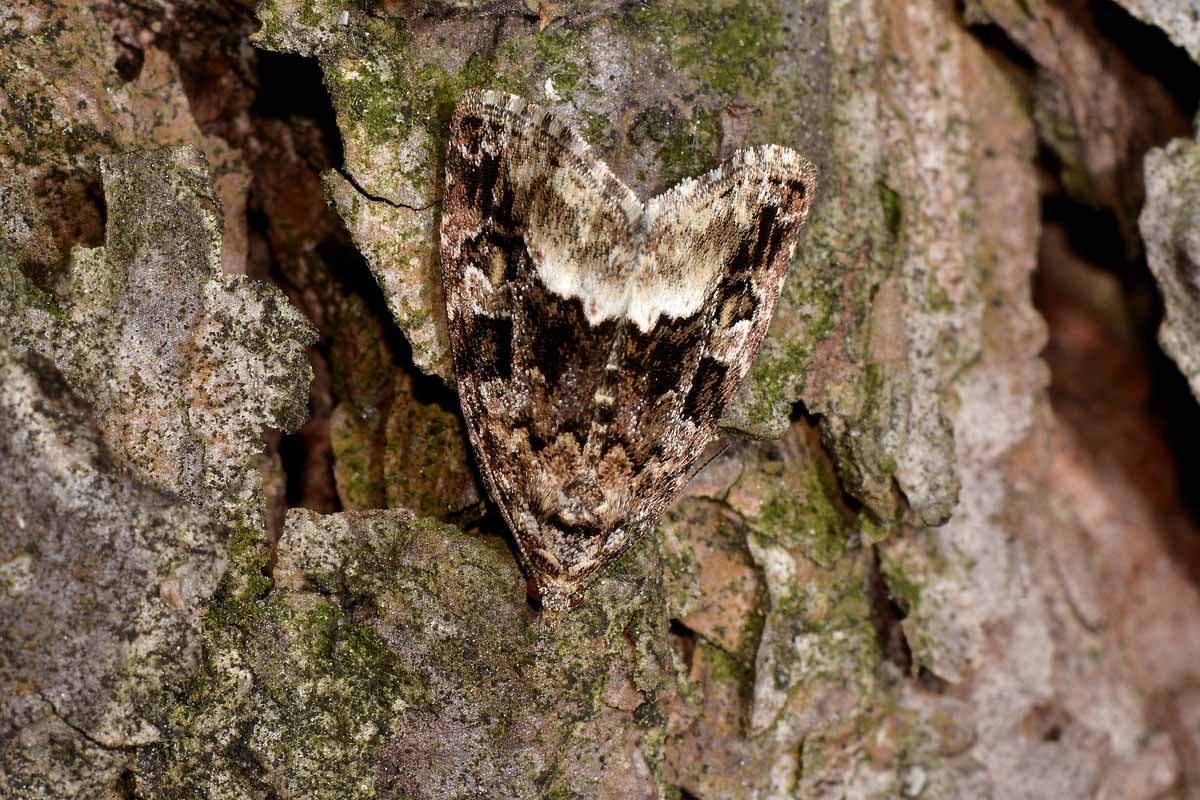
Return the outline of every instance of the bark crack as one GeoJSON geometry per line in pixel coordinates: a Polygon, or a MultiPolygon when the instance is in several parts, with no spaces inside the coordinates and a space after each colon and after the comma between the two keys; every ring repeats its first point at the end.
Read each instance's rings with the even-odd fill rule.
{"type": "Polygon", "coordinates": [[[43,690],[39,689],[36,694],[49,708],[53,717],[65,725],[82,738],[91,744],[106,751],[115,752],[135,752],[143,745],[115,745],[104,742],[70,720],[64,713],[59,710],[53,701],[43,690]]]}
{"type": "Polygon", "coordinates": [[[439,197],[426,204],[418,206],[409,205],[389,198],[382,195],[374,194],[366,190],[353,176],[350,172],[343,167],[335,167],[334,170],[353,187],[355,191],[370,201],[382,203],[398,209],[404,209],[416,212],[426,211],[441,203],[443,198],[439,197]]]}

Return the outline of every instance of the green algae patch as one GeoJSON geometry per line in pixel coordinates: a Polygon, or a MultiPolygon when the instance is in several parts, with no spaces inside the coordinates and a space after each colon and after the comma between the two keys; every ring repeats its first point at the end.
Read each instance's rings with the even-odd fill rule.
{"type": "MultiPolygon", "coordinates": [[[[231,541],[231,567],[205,619],[207,660],[198,679],[172,715],[177,731],[161,748],[162,766],[156,776],[162,796],[235,798],[252,787],[316,798],[372,798],[378,795],[374,773],[381,747],[407,707],[428,700],[423,681],[374,630],[357,623],[336,596],[277,587],[268,575],[268,549],[255,531],[238,530],[231,541]]],[[[310,588],[340,583],[329,576],[316,575],[310,588]]]]}
{"type": "Polygon", "coordinates": [[[660,145],[655,153],[662,172],[658,179],[665,184],[670,184],[712,169],[718,165],[718,151],[721,134],[719,114],[704,108],[696,108],[689,119],[683,120],[674,117],[659,129],[651,132],[651,138],[660,145]]]}
{"type": "Polygon", "coordinates": [[[883,213],[884,224],[890,236],[894,239],[899,238],[903,225],[903,201],[901,196],[884,181],[880,179],[877,183],[879,200],[883,213]]]}
{"type": "Polygon", "coordinates": [[[815,429],[802,422],[796,422],[777,446],[778,453],[748,467],[739,480],[734,492],[745,492],[761,499],[749,512],[746,520],[760,546],[800,551],[806,559],[826,570],[833,569],[850,548],[856,515],[845,503],[833,464],[825,454],[815,429]]]}
{"type": "Polygon", "coordinates": [[[535,77],[543,81],[550,80],[556,92],[572,95],[589,83],[590,66],[583,54],[586,36],[582,30],[557,26],[526,38],[510,40],[503,45],[497,60],[498,64],[508,65],[512,72],[506,75],[502,70],[499,75],[507,78],[509,84],[523,84],[535,77]]]}
{"type": "Polygon", "coordinates": [[[922,591],[921,584],[903,570],[900,564],[895,559],[885,558],[883,562],[884,577],[890,594],[900,605],[908,616],[920,616],[922,591]]]}
{"type": "Polygon", "coordinates": [[[230,572],[204,625],[209,652],[201,675],[173,714],[177,733],[159,751],[161,796],[237,797],[266,791],[315,798],[415,796],[418,785],[437,797],[469,796],[474,788],[489,796],[536,798],[548,787],[590,786],[609,780],[619,754],[638,747],[653,773],[630,771],[628,785],[660,788],[666,702],[673,686],[662,644],[661,595],[654,593],[652,552],[642,550],[556,627],[547,626],[526,603],[523,577],[501,539],[471,535],[405,511],[352,512],[326,516],[294,509],[278,545],[272,576],[262,583],[266,551],[249,531],[236,534],[230,572]],[[447,758],[460,768],[446,771],[447,758]]]}
{"type": "Polygon", "coordinates": [[[261,532],[243,525],[235,528],[229,544],[230,567],[223,578],[217,594],[217,601],[208,612],[208,620],[218,619],[224,615],[226,620],[231,620],[250,609],[255,601],[267,594],[273,585],[270,575],[270,549],[261,532]]]}
{"type": "Polygon", "coordinates": [[[15,344],[26,348],[33,340],[64,337],[70,316],[54,295],[40,288],[23,274],[0,237],[0,317],[8,321],[3,344],[15,344]]]}
{"type": "Polygon", "coordinates": [[[833,705],[824,712],[834,715],[862,713],[875,691],[875,672],[880,656],[877,634],[870,621],[871,604],[867,591],[868,560],[860,548],[843,556],[829,569],[820,568],[793,552],[764,543],[753,533],[750,538],[751,550],[767,577],[770,603],[756,657],[756,700],[753,724],[757,730],[766,730],[783,714],[800,713],[815,697],[825,698],[833,705]]]}
{"type": "Polygon", "coordinates": [[[725,3],[703,0],[699,2],[670,0],[648,4],[626,18],[623,25],[632,37],[666,44],[675,64],[692,76],[702,86],[716,94],[731,96],[751,90],[759,90],[772,73],[774,57],[782,46],[782,26],[777,8],[772,3],[747,0],[725,3]]]}
{"type": "Polygon", "coordinates": [[[835,484],[831,487],[828,482],[832,476],[824,475],[817,464],[811,462],[801,479],[802,491],[795,495],[773,495],[765,502],[754,528],[768,540],[777,544],[794,544],[799,546],[811,560],[825,568],[831,568],[846,551],[848,544],[848,528],[844,512],[830,499],[837,490],[835,484]]]}

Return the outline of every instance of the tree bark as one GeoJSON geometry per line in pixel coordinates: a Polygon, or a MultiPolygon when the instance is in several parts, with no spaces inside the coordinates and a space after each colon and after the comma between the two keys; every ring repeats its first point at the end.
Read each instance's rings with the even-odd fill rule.
{"type": "Polygon", "coordinates": [[[1197,397],[1200,150],[1189,118],[1200,109],[1200,34],[1184,0],[1014,2],[714,0],[452,3],[156,0],[150,3],[19,2],[0,17],[0,633],[0,796],[150,798],[839,798],[1200,798],[1200,550],[1197,397]],[[506,529],[478,480],[454,392],[437,253],[447,122],[459,95],[476,85],[520,94],[572,125],[637,194],[647,198],[753,144],[789,145],[818,165],[820,187],[765,345],[722,425],[729,446],[697,476],[654,534],[614,565],[557,627],[540,619],[506,529]]]}

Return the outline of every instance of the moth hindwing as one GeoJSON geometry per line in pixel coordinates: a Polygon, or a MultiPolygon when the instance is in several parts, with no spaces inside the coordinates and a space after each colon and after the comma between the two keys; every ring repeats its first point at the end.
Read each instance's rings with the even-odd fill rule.
{"type": "Polygon", "coordinates": [[[544,111],[519,98],[490,91],[470,91],[458,103],[451,125],[441,232],[443,276],[449,330],[462,407],[483,477],[541,591],[544,608],[557,612],[570,606],[600,569],[653,527],[687,481],[764,337],[815,188],[815,170],[792,150],[770,145],[744,150],[713,171],[643,202],[599,161],[578,135],[544,111]]]}

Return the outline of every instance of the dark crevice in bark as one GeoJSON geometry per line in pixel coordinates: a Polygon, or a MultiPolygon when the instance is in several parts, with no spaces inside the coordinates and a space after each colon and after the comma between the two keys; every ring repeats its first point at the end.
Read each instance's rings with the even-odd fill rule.
{"type": "MultiPolygon", "coordinates": [[[[305,499],[311,475],[311,460],[308,454],[315,445],[307,440],[303,430],[282,436],[279,443],[278,450],[286,480],[286,502],[288,508],[305,507],[305,499]]],[[[329,483],[333,484],[332,462],[327,465],[329,483]]],[[[336,494],[332,493],[335,504],[334,512],[342,510],[336,494]]],[[[326,511],[326,509],[313,509],[326,511]]]]}
{"type": "Polygon", "coordinates": [[[830,494],[831,498],[835,497],[848,519],[856,518],[860,513],[870,513],[861,499],[846,487],[833,445],[829,442],[825,432],[822,415],[809,411],[801,400],[792,405],[788,420],[793,424],[802,423],[810,433],[810,440],[813,446],[813,451],[820,454],[828,473],[834,479],[836,492],[830,494]]]}
{"type": "MultiPolygon", "coordinates": [[[[1147,285],[1152,286],[1152,278],[1144,264],[1131,263],[1124,255],[1124,247],[1116,215],[1109,209],[1091,206],[1060,195],[1046,195],[1042,201],[1042,224],[1061,224],[1075,252],[1091,264],[1115,275],[1127,282],[1131,291],[1144,291],[1147,285]]],[[[1048,163],[1056,159],[1053,153],[1043,148],[1041,158],[1048,163]]]]}
{"type": "Polygon", "coordinates": [[[966,24],[967,29],[985,48],[993,58],[998,58],[1020,71],[1032,75],[1037,71],[1037,62],[1020,45],[1016,43],[1004,29],[998,25],[992,23],[966,24]]]}
{"type": "Polygon", "coordinates": [[[528,576],[526,584],[526,593],[525,595],[526,605],[530,615],[530,621],[536,623],[540,623],[542,618],[543,608],[539,588],[534,577],[528,576]]]}
{"type": "MultiPolygon", "coordinates": [[[[1164,313],[1160,292],[1143,256],[1133,260],[1125,258],[1116,222],[1112,213],[1055,195],[1043,198],[1043,229],[1054,227],[1064,230],[1073,255],[1117,280],[1125,308],[1130,317],[1136,340],[1126,358],[1137,360],[1129,366],[1135,375],[1148,383],[1148,394],[1139,410],[1151,435],[1156,434],[1171,456],[1170,470],[1178,488],[1174,495],[1182,510],[1200,527],[1200,495],[1186,490],[1200,477],[1200,408],[1183,375],[1158,344],[1157,335],[1164,313]]],[[[1072,297],[1048,284],[1045,272],[1049,265],[1041,264],[1035,280],[1034,304],[1051,326],[1051,343],[1046,352],[1046,360],[1051,369],[1051,398],[1057,410],[1069,412],[1062,417],[1070,422],[1072,407],[1080,421],[1083,407],[1107,404],[1115,393],[1095,382],[1072,380],[1080,366],[1077,353],[1056,345],[1056,324],[1062,315],[1055,312],[1054,303],[1076,304],[1083,302],[1083,295],[1072,297]]],[[[1122,455],[1118,436],[1106,450],[1111,454],[1122,455]]],[[[1079,305],[1074,310],[1085,315],[1096,310],[1079,305]]],[[[1123,455],[1138,457],[1138,452],[1127,446],[1123,455]]],[[[1109,362],[1122,356],[1115,352],[1105,355],[1109,362]]],[[[1135,474],[1139,469],[1137,462],[1126,465],[1135,474]]],[[[1200,582],[1200,573],[1193,576],[1200,582]]]]}
{"type": "Polygon", "coordinates": [[[679,619],[673,618],[670,621],[669,633],[670,639],[686,668],[690,672],[693,665],[697,634],[685,625],[679,619]]]}
{"type": "MultiPolygon", "coordinates": [[[[1152,381],[1148,412],[1152,417],[1160,421],[1163,434],[1173,456],[1180,489],[1180,498],[1195,527],[1200,530],[1200,493],[1191,489],[1200,483],[1200,406],[1191,391],[1186,379],[1177,366],[1157,344],[1154,338],[1154,346],[1149,348],[1148,360],[1152,381]]],[[[1200,585],[1200,562],[1190,565],[1194,582],[1200,585]]],[[[1163,314],[1161,300],[1156,294],[1156,318],[1159,325],[1163,314]]]]}
{"type": "Polygon", "coordinates": [[[871,556],[868,573],[869,579],[868,592],[871,603],[871,622],[875,629],[880,650],[885,660],[897,666],[905,674],[910,674],[913,669],[913,655],[901,624],[909,613],[892,594],[887,584],[882,569],[878,546],[870,547],[871,556]]]}
{"type": "Polygon", "coordinates": [[[332,167],[344,164],[344,148],[331,99],[324,84],[319,62],[314,58],[256,50],[255,98],[249,112],[256,118],[274,119],[286,122],[298,117],[313,120],[321,131],[323,145],[332,167]]]}
{"type": "Polygon", "coordinates": [[[67,273],[72,251],[77,246],[92,248],[104,246],[107,222],[107,206],[97,158],[89,172],[75,172],[55,166],[50,167],[33,188],[36,193],[46,196],[48,208],[53,210],[53,218],[46,220],[52,230],[51,235],[58,250],[58,257],[52,261],[37,259],[19,261],[18,268],[23,276],[38,289],[52,296],[56,296],[67,273]]]}
{"type": "MultiPolygon", "coordinates": [[[[321,339],[309,348],[308,357],[314,372],[314,380],[310,390],[308,421],[295,432],[279,434],[276,447],[285,481],[285,503],[287,508],[308,507],[326,513],[343,510],[335,488],[332,459],[321,455],[330,452],[327,426],[319,425],[318,407],[324,405],[316,396],[321,377],[328,374],[330,353],[327,340],[321,339]],[[315,484],[327,487],[318,493],[326,501],[315,503],[307,500],[315,484]]],[[[248,210],[249,234],[258,236],[270,253],[271,279],[294,299],[303,287],[294,286],[280,268],[280,259],[272,246],[266,217],[257,209],[252,207],[248,210]]],[[[272,544],[280,531],[272,531],[272,544]]]]}
{"type": "Polygon", "coordinates": [[[805,758],[805,751],[808,736],[802,736],[796,748],[796,762],[795,775],[796,785],[792,786],[793,791],[799,794],[799,782],[804,778],[805,758]]]}
{"type": "Polygon", "coordinates": [[[918,668],[916,678],[916,684],[921,688],[927,692],[935,694],[944,694],[948,692],[953,684],[938,676],[924,666],[918,668]]]}
{"type": "Polygon", "coordinates": [[[374,277],[364,256],[349,243],[349,237],[342,228],[339,236],[325,240],[317,248],[317,252],[325,263],[331,266],[332,278],[337,282],[339,293],[358,296],[365,304],[372,318],[380,322],[380,327],[385,346],[391,356],[391,365],[397,372],[406,373],[412,381],[413,398],[417,403],[434,404],[451,413],[458,414],[460,410],[457,394],[439,378],[426,374],[416,367],[410,345],[402,330],[395,324],[382,289],[374,277]]]}
{"type": "MultiPolygon", "coordinates": [[[[1036,157],[1046,179],[1042,210],[1043,231],[1056,228],[1064,232],[1073,256],[1117,279],[1126,313],[1131,317],[1136,342],[1125,355],[1127,373],[1148,385],[1148,394],[1141,408],[1108,409],[1124,420],[1139,419],[1150,437],[1141,449],[1164,447],[1172,460],[1167,467],[1177,486],[1171,508],[1159,508],[1166,514],[1184,513],[1195,527],[1200,527],[1200,493],[1186,491],[1200,475],[1200,408],[1176,365],[1159,347],[1156,334],[1164,316],[1159,288],[1142,255],[1131,252],[1114,209],[1093,206],[1071,197],[1057,179],[1066,172],[1057,154],[1043,140],[1036,157]]],[[[1044,357],[1052,372],[1051,398],[1062,419],[1082,430],[1106,459],[1122,459],[1131,476],[1137,477],[1144,452],[1124,441],[1129,432],[1115,432],[1107,441],[1089,420],[1088,409],[1118,402],[1125,386],[1101,386],[1086,365],[1087,351],[1060,345],[1068,340],[1072,331],[1055,327],[1070,324],[1071,314],[1089,315],[1100,330],[1105,325],[1088,305],[1087,287],[1068,288],[1048,280],[1044,248],[1034,282],[1034,305],[1051,327],[1051,340],[1044,357]]],[[[1161,85],[1183,119],[1192,119],[1200,106],[1200,67],[1160,29],[1135,18],[1112,0],[1093,0],[1079,10],[1088,16],[1096,31],[1128,60],[1133,69],[1161,85]]],[[[1012,72],[1027,74],[1031,84],[1041,67],[997,26],[981,25],[970,28],[994,56],[1001,57],[1012,72]]],[[[1141,164],[1150,147],[1166,145],[1170,127],[1165,119],[1155,132],[1162,141],[1139,141],[1142,151],[1122,153],[1125,164],[1141,164]]],[[[1200,583],[1200,560],[1190,549],[1172,541],[1172,548],[1200,583]]],[[[1104,353],[1104,361],[1110,365],[1122,354],[1104,353]]]]}
{"type": "Polygon", "coordinates": [[[1092,0],[1091,9],[1098,31],[1119,47],[1133,65],[1141,71],[1154,77],[1170,94],[1185,116],[1190,117],[1200,108],[1200,68],[1183,49],[1175,45],[1164,31],[1133,16],[1118,3],[1111,0],[1092,0]]]}
{"type": "MultiPolygon", "coordinates": [[[[280,120],[295,128],[303,120],[315,125],[320,134],[320,153],[303,152],[303,158],[315,173],[342,162],[343,148],[330,97],[324,87],[316,59],[259,51],[255,61],[256,72],[250,79],[256,92],[249,110],[256,128],[265,120],[280,120]]],[[[308,506],[325,514],[342,510],[334,478],[332,452],[329,436],[331,350],[327,330],[309,352],[315,378],[310,390],[310,418],[300,430],[280,437],[278,451],[286,482],[286,507],[308,506]]],[[[251,236],[257,236],[269,253],[270,278],[284,289],[302,311],[306,310],[302,299],[310,289],[305,278],[311,278],[313,254],[301,252],[280,252],[272,236],[271,223],[289,224],[289,220],[273,221],[262,211],[265,171],[287,168],[270,158],[255,158],[250,161],[255,174],[247,204],[251,236]]],[[[360,254],[340,242],[349,238],[340,228],[333,233],[334,240],[318,244],[315,255],[326,263],[327,271],[337,275],[344,263],[351,274],[356,267],[366,269],[360,254]]]]}
{"type": "Polygon", "coordinates": [[[416,211],[425,211],[442,203],[440,197],[431,202],[421,206],[411,206],[384,196],[372,193],[365,189],[348,170],[339,167],[335,169],[340,176],[348,182],[356,192],[371,202],[383,203],[394,208],[416,211]]]}
{"type": "Polygon", "coordinates": [[[108,216],[107,200],[102,180],[98,173],[94,180],[89,181],[84,184],[84,193],[98,217],[97,235],[93,238],[81,240],[79,244],[90,247],[99,247],[105,244],[108,216]]]}

